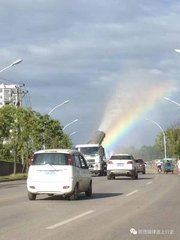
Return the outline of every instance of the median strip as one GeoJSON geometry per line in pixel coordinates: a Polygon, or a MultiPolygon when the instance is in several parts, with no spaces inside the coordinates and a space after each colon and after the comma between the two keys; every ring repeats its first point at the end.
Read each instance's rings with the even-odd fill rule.
{"type": "Polygon", "coordinates": [[[137,192],[139,191],[137,190],[135,190],[127,194],[126,195],[126,196],[130,196],[136,193],[137,192]]]}
{"type": "Polygon", "coordinates": [[[90,210],[81,214],[66,220],[55,224],[50,226],[46,227],[46,229],[54,229],[69,223],[85,216],[90,214],[94,212],[94,210],[90,210]]]}

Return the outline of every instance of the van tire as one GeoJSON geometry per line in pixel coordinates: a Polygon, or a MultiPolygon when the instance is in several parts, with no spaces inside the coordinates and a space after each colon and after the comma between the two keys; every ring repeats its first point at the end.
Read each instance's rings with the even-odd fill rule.
{"type": "Polygon", "coordinates": [[[134,172],[131,178],[134,180],[138,179],[138,173],[136,172],[134,172]]]}
{"type": "Polygon", "coordinates": [[[111,180],[111,175],[107,175],[107,180],[111,180]]]}
{"type": "Polygon", "coordinates": [[[78,198],[78,184],[76,184],[72,195],[70,196],[70,200],[77,200],[78,198]]]}
{"type": "Polygon", "coordinates": [[[85,193],[86,197],[91,197],[92,195],[92,182],[90,182],[87,192],[86,190],[85,193]]]}
{"type": "Polygon", "coordinates": [[[36,194],[32,193],[28,191],[28,196],[29,200],[36,200],[36,194]]]}
{"type": "Polygon", "coordinates": [[[113,174],[109,174],[111,175],[107,175],[107,179],[110,180],[115,180],[115,175],[113,174]]]}

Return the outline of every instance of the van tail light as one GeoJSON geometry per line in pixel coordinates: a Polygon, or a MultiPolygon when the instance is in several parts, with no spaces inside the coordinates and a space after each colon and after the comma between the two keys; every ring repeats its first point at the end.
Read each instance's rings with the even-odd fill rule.
{"type": "Polygon", "coordinates": [[[113,164],[113,161],[109,160],[108,161],[107,163],[109,164],[113,164]]]}
{"type": "Polygon", "coordinates": [[[72,155],[68,154],[68,165],[73,165],[73,160],[72,155]]]}
{"type": "Polygon", "coordinates": [[[133,161],[128,161],[127,164],[133,164],[133,161]]]}

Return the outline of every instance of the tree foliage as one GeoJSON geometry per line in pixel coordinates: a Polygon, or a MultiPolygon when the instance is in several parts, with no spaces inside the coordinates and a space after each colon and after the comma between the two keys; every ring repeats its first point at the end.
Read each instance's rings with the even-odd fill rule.
{"type": "MultiPolygon", "coordinates": [[[[167,153],[167,157],[180,157],[180,123],[176,123],[178,124],[175,124],[164,131],[165,135],[166,143],[167,153]]],[[[164,151],[163,136],[163,135],[161,132],[156,138],[155,143],[158,148],[162,151],[164,151]]]]}
{"type": "Polygon", "coordinates": [[[45,148],[71,148],[72,144],[70,138],[63,132],[62,127],[58,121],[53,119],[48,115],[43,115],[30,109],[25,109],[21,107],[17,107],[10,105],[6,105],[0,109],[0,160],[19,162],[25,163],[23,162],[32,155],[34,151],[45,148]]]}
{"type": "Polygon", "coordinates": [[[142,147],[138,149],[133,146],[129,147],[123,149],[124,152],[127,152],[133,155],[136,159],[141,158],[139,159],[144,159],[144,161],[150,161],[156,159],[162,159],[164,157],[163,152],[159,150],[159,148],[155,145],[151,146],[147,146],[146,145],[142,146],[142,147]]]}

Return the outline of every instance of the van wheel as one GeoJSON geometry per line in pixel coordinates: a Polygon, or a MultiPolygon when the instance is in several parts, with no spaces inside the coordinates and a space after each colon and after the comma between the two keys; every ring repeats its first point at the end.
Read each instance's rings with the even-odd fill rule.
{"type": "Polygon", "coordinates": [[[107,180],[111,180],[111,175],[107,175],[107,180]]]}
{"type": "Polygon", "coordinates": [[[90,182],[87,192],[86,190],[85,193],[86,197],[91,197],[92,195],[92,182],[90,182]]]}
{"type": "Polygon", "coordinates": [[[71,200],[77,200],[78,198],[78,186],[77,183],[74,189],[73,193],[70,197],[71,200]]]}
{"type": "Polygon", "coordinates": [[[113,174],[109,174],[111,175],[107,175],[107,179],[110,180],[115,180],[115,175],[113,174]]]}
{"type": "Polygon", "coordinates": [[[132,177],[130,177],[134,180],[138,179],[138,173],[133,173],[132,177]]]}
{"type": "Polygon", "coordinates": [[[28,192],[28,196],[29,200],[35,200],[36,198],[36,194],[34,194],[30,192],[28,192]]]}

